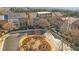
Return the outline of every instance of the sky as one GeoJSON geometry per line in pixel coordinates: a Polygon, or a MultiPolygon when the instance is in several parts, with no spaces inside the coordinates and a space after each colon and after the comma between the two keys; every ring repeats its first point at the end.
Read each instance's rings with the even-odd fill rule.
{"type": "Polygon", "coordinates": [[[24,7],[28,6],[29,7],[36,7],[34,6],[41,7],[79,7],[79,0],[0,0],[0,6],[3,6],[1,7],[6,6],[10,6],[8,7],[14,6],[18,7],[19,6],[24,7]]]}

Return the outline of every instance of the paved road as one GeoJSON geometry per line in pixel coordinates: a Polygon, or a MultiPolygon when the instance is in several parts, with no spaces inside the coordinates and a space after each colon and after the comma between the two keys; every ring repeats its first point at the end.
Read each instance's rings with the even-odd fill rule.
{"type": "Polygon", "coordinates": [[[23,34],[19,34],[18,33],[14,34],[9,34],[10,36],[5,40],[3,48],[3,51],[18,51],[19,49],[19,41],[22,35],[23,34]]]}
{"type": "MultiPolygon", "coordinates": [[[[3,49],[3,51],[19,51],[19,41],[22,36],[27,32],[29,31],[23,32],[24,31],[20,31],[18,32],[13,32],[8,34],[10,35],[6,40],[5,38],[3,49]]],[[[61,44],[60,42],[62,41],[58,39],[55,39],[57,38],[61,38],[56,34],[54,32],[53,36],[55,36],[53,37],[53,41],[57,44],[58,43],[57,47],[58,49],[59,50],[60,50],[62,45],[61,44]],[[55,38],[54,37],[57,37],[55,38]]],[[[67,50],[71,50],[71,48],[65,44],[62,46],[66,46],[64,48],[64,50],[69,51],[67,50]]],[[[30,30],[29,32],[32,34],[32,32],[30,30]]],[[[48,35],[48,37],[49,37],[49,36],[48,35]]]]}
{"type": "MultiPolygon", "coordinates": [[[[27,31],[29,34],[32,34],[32,31],[34,32],[34,30],[27,30],[28,31],[24,30],[26,31],[17,31],[9,33],[10,36],[6,39],[5,40],[3,48],[3,51],[18,51],[19,49],[19,42],[21,37],[25,34],[26,34],[27,31]]],[[[40,29],[40,31],[41,31],[41,30],[40,29]]]]}

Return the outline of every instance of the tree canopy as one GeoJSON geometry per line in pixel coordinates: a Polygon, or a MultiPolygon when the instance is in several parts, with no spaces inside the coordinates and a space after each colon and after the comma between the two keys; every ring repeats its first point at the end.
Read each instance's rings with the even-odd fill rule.
{"type": "Polygon", "coordinates": [[[21,8],[17,7],[19,8],[10,8],[11,11],[16,12],[37,12],[48,11],[45,9],[37,9],[25,8],[21,8]]]}

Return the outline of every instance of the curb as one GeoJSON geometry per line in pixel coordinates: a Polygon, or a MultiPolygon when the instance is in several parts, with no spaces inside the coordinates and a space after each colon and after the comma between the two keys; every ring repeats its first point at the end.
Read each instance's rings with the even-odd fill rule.
{"type": "Polygon", "coordinates": [[[5,40],[9,35],[10,34],[7,34],[1,37],[2,41],[3,39],[0,50],[2,51],[5,40]]]}

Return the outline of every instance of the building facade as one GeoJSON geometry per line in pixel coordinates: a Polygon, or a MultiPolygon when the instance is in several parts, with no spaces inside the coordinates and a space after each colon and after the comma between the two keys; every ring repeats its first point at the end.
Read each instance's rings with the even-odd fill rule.
{"type": "Polygon", "coordinates": [[[4,20],[8,21],[8,15],[0,15],[0,20],[4,20]]]}
{"type": "Polygon", "coordinates": [[[62,19],[64,22],[63,21],[63,26],[61,26],[65,29],[69,30],[70,29],[74,29],[75,28],[74,25],[75,27],[74,22],[76,22],[79,18],[71,17],[62,17],[62,19]]]}
{"type": "Polygon", "coordinates": [[[12,12],[8,14],[8,16],[9,20],[7,21],[14,23],[16,25],[17,29],[22,29],[26,27],[27,27],[27,17],[26,13],[12,13],[12,12]]]}

